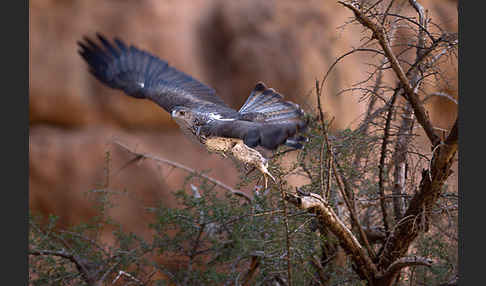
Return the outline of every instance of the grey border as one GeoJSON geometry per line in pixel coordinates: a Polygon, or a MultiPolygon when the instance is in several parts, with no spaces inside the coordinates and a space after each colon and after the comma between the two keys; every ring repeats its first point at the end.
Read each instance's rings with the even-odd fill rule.
{"type": "Polygon", "coordinates": [[[4,17],[0,19],[1,35],[2,72],[1,81],[4,87],[1,93],[1,97],[4,101],[0,114],[0,120],[3,124],[2,133],[2,163],[3,169],[1,177],[1,188],[3,201],[1,215],[3,223],[1,229],[3,233],[2,238],[3,253],[1,277],[2,284],[9,285],[28,285],[28,213],[29,209],[28,190],[29,178],[28,159],[29,150],[28,139],[29,125],[28,92],[29,82],[28,78],[29,62],[29,32],[28,27],[29,1],[10,1],[3,4],[4,17]]]}

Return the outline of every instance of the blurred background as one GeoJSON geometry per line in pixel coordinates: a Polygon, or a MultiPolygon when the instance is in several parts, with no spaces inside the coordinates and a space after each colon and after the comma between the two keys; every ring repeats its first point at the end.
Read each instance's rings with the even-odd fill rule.
{"type": "MultiPolygon", "coordinates": [[[[357,46],[364,37],[363,30],[355,25],[343,26],[353,15],[335,1],[292,1],[157,0],[130,1],[114,0],[81,0],[77,1],[33,0],[29,2],[29,161],[30,211],[37,213],[53,213],[59,216],[63,225],[76,224],[97,214],[85,192],[103,187],[126,194],[115,197],[117,207],[110,210],[112,217],[122,223],[127,231],[143,232],[146,225],[140,222],[147,218],[144,209],[161,201],[168,206],[175,206],[171,192],[179,189],[188,173],[146,160],[133,164],[128,163],[134,157],[113,143],[117,140],[137,151],[178,162],[196,170],[211,170],[209,175],[233,187],[238,181],[238,173],[233,163],[207,151],[185,138],[166,112],[150,101],[133,99],[103,85],[93,78],[78,53],[77,41],[98,31],[110,38],[116,36],[167,61],[172,65],[216,89],[219,96],[232,107],[239,108],[255,85],[260,80],[302,106],[308,113],[315,113],[315,79],[320,80],[337,57],[357,46]]],[[[367,54],[360,54],[342,61],[332,73],[324,86],[322,102],[327,118],[335,117],[333,128],[339,129],[357,126],[367,104],[356,93],[337,94],[341,90],[368,77],[367,54]]],[[[457,1],[441,0],[422,0],[422,4],[434,21],[450,32],[457,32],[457,1]]],[[[449,128],[456,115],[456,106],[438,97],[428,102],[427,109],[435,126],[449,128]]],[[[455,79],[446,86],[438,86],[436,91],[445,91],[457,97],[457,72],[452,62],[449,71],[455,79]]],[[[251,194],[252,189],[242,188],[244,192],[251,194]]]]}

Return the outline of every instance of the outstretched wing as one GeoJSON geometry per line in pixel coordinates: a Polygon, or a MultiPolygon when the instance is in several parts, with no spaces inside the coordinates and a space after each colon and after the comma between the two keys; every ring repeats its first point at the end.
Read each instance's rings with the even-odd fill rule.
{"type": "Polygon", "coordinates": [[[305,123],[303,119],[304,113],[302,109],[296,104],[292,102],[284,100],[282,95],[274,90],[273,88],[268,88],[260,81],[255,87],[248,98],[239,111],[240,118],[246,120],[271,124],[292,124],[298,126],[299,128],[303,128],[305,123]]]}
{"type": "Polygon", "coordinates": [[[102,45],[98,45],[93,41],[85,36],[84,42],[77,42],[80,47],[79,53],[89,65],[91,73],[100,81],[113,88],[123,90],[127,95],[138,98],[146,98],[155,102],[169,112],[176,106],[197,107],[208,103],[228,107],[215,93],[214,89],[196,80],[190,76],[168,65],[168,63],[149,53],[132,46],[127,46],[121,39],[114,38],[114,45],[101,35],[96,34],[102,45]]]}
{"type": "Polygon", "coordinates": [[[262,146],[268,149],[275,149],[280,145],[284,144],[297,149],[302,148],[302,142],[306,142],[308,139],[298,134],[306,128],[307,124],[303,110],[297,104],[283,100],[283,96],[271,88],[267,88],[264,84],[260,82],[256,86],[245,103],[240,109],[238,113],[238,118],[233,120],[214,120],[208,124],[206,133],[213,136],[239,138],[244,140],[244,143],[250,147],[262,146]]]}

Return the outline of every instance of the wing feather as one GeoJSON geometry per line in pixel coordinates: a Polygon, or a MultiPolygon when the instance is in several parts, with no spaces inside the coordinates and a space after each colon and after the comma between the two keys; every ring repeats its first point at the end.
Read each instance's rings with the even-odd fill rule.
{"type": "Polygon", "coordinates": [[[243,139],[244,143],[250,147],[261,146],[270,150],[275,149],[280,145],[284,144],[293,148],[299,149],[303,147],[302,143],[308,139],[298,133],[303,131],[307,125],[303,110],[296,104],[289,101],[284,101],[283,96],[271,88],[267,88],[263,83],[259,82],[251,93],[249,97],[238,112],[238,116],[237,120],[229,121],[215,120],[209,123],[203,130],[204,135],[237,138],[243,139]]]}
{"type": "Polygon", "coordinates": [[[79,53],[88,64],[90,69],[90,73],[103,83],[113,88],[122,90],[128,95],[139,98],[147,98],[155,102],[170,113],[175,106],[196,107],[206,103],[227,107],[221,98],[217,97],[213,89],[188,75],[172,67],[165,61],[153,55],[134,46],[129,46],[117,37],[111,43],[103,36],[97,33],[97,38],[101,44],[97,44],[91,39],[84,37],[83,42],[77,42],[80,48],[79,53]]]}
{"type": "Polygon", "coordinates": [[[103,35],[96,34],[100,44],[96,44],[93,40],[85,37],[83,42],[78,42],[80,48],[79,53],[88,64],[90,73],[103,83],[113,88],[123,90],[127,95],[139,98],[146,98],[155,102],[169,112],[176,106],[181,106],[192,108],[219,115],[220,119],[216,116],[206,124],[202,126],[202,134],[209,136],[240,138],[250,147],[262,146],[268,149],[274,149],[283,144],[296,148],[301,148],[305,137],[297,135],[307,126],[302,109],[296,104],[283,100],[283,96],[271,88],[267,88],[262,82],[258,83],[244,104],[238,112],[228,107],[215,93],[214,89],[200,82],[188,75],[172,67],[168,63],[145,51],[139,49],[134,46],[127,46],[120,38],[115,38],[111,44],[103,35]]]}
{"type": "Polygon", "coordinates": [[[292,123],[297,124],[300,129],[305,128],[304,114],[303,110],[296,104],[292,102],[283,100],[283,96],[271,88],[267,88],[261,81],[256,86],[243,106],[239,109],[240,118],[244,120],[255,121],[267,123],[278,124],[292,123]]]}

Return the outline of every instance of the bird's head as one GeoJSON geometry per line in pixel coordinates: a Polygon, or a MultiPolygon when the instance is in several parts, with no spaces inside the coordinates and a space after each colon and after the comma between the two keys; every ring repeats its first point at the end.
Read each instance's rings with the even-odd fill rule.
{"type": "Polygon", "coordinates": [[[197,124],[197,114],[195,113],[190,109],[186,107],[181,106],[177,106],[172,109],[171,114],[172,117],[179,126],[184,130],[193,130],[197,124]]]}
{"type": "Polygon", "coordinates": [[[178,106],[174,107],[171,113],[171,115],[174,119],[178,120],[176,119],[187,121],[189,122],[193,116],[192,111],[189,109],[185,107],[181,106],[178,106]]]}
{"type": "Polygon", "coordinates": [[[171,110],[171,115],[175,122],[179,125],[181,129],[185,134],[190,136],[195,134],[199,140],[200,121],[198,118],[198,113],[189,108],[181,106],[176,106],[171,110]]]}

